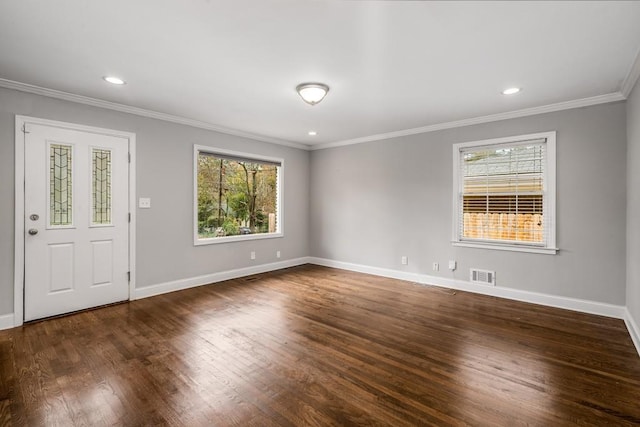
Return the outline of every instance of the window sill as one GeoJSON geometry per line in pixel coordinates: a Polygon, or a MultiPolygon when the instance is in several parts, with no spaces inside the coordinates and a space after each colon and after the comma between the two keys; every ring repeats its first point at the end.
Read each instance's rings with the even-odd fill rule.
{"type": "Polygon", "coordinates": [[[502,250],[502,251],[523,252],[554,255],[560,250],[557,248],[553,248],[537,247],[513,245],[500,244],[496,244],[481,242],[453,241],[453,246],[463,247],[467,247],[483,249],[502,250]]]}
{"type": "Polygon", "coordinates": [[[277,233],[249,234],[243,235],[232,236],[212,238],[196,238],[194,241],[194,246],[198,246],[216,244],[235,242],[243,241],[258,240],[275,238],[279,238],[283,237],[283,233],[279,232],[277,233]]]}

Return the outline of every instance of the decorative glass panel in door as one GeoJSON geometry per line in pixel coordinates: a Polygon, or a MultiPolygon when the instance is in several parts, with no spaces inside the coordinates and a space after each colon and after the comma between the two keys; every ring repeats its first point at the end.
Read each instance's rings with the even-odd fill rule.
{"type": "Polygon", "coordinates": [[[109,150],[92,148],[92,217],[91,221],[93,225],[111,225],[111,151],[109,150]]]}
{"type": "Polygon", "coordinates": [[[49,226],[68,226],[73,224],[72,219],[73,206],[72,205],[72,146],[59,144],[51,144],[49,150],[50,158],[49,203],[50,207],[49,226]]]}

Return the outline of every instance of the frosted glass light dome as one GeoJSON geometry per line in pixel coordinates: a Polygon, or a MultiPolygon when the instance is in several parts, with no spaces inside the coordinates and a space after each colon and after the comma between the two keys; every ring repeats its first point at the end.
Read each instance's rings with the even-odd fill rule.
{"type": "Polygon", "coordinates": [[[315,105],[321,101],[326,95],[330,88],[326,85],[321,83],[304,83],[297,86],[296,89],[299,94],[304,101],[311,105],[315,105]]]}

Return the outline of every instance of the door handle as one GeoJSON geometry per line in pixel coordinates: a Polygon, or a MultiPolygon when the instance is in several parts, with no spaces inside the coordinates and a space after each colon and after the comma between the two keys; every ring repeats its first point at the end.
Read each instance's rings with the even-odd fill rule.
{"type": "Polygon", "coordinates": [[[28,232],[30,235],[36,235],[38,232],[38,230],[34,228],[31,229],[29,229],[28,232]]]}

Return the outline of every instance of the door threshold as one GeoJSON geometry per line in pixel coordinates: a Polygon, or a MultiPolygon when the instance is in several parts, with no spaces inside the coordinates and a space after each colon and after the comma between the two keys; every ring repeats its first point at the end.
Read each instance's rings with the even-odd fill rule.
{"type": "Polygon", "coordinates": [[[37,319],[26,321],[22,324],[26,325],[30,325],[45,321],[66,317],[78,314],[97,310],[118,305],[120,305],[131,302],[128,300],[123,300],[121,301],[115,302],[94,307],[87,308],[65,313],[55,315],[37,319]]]}

